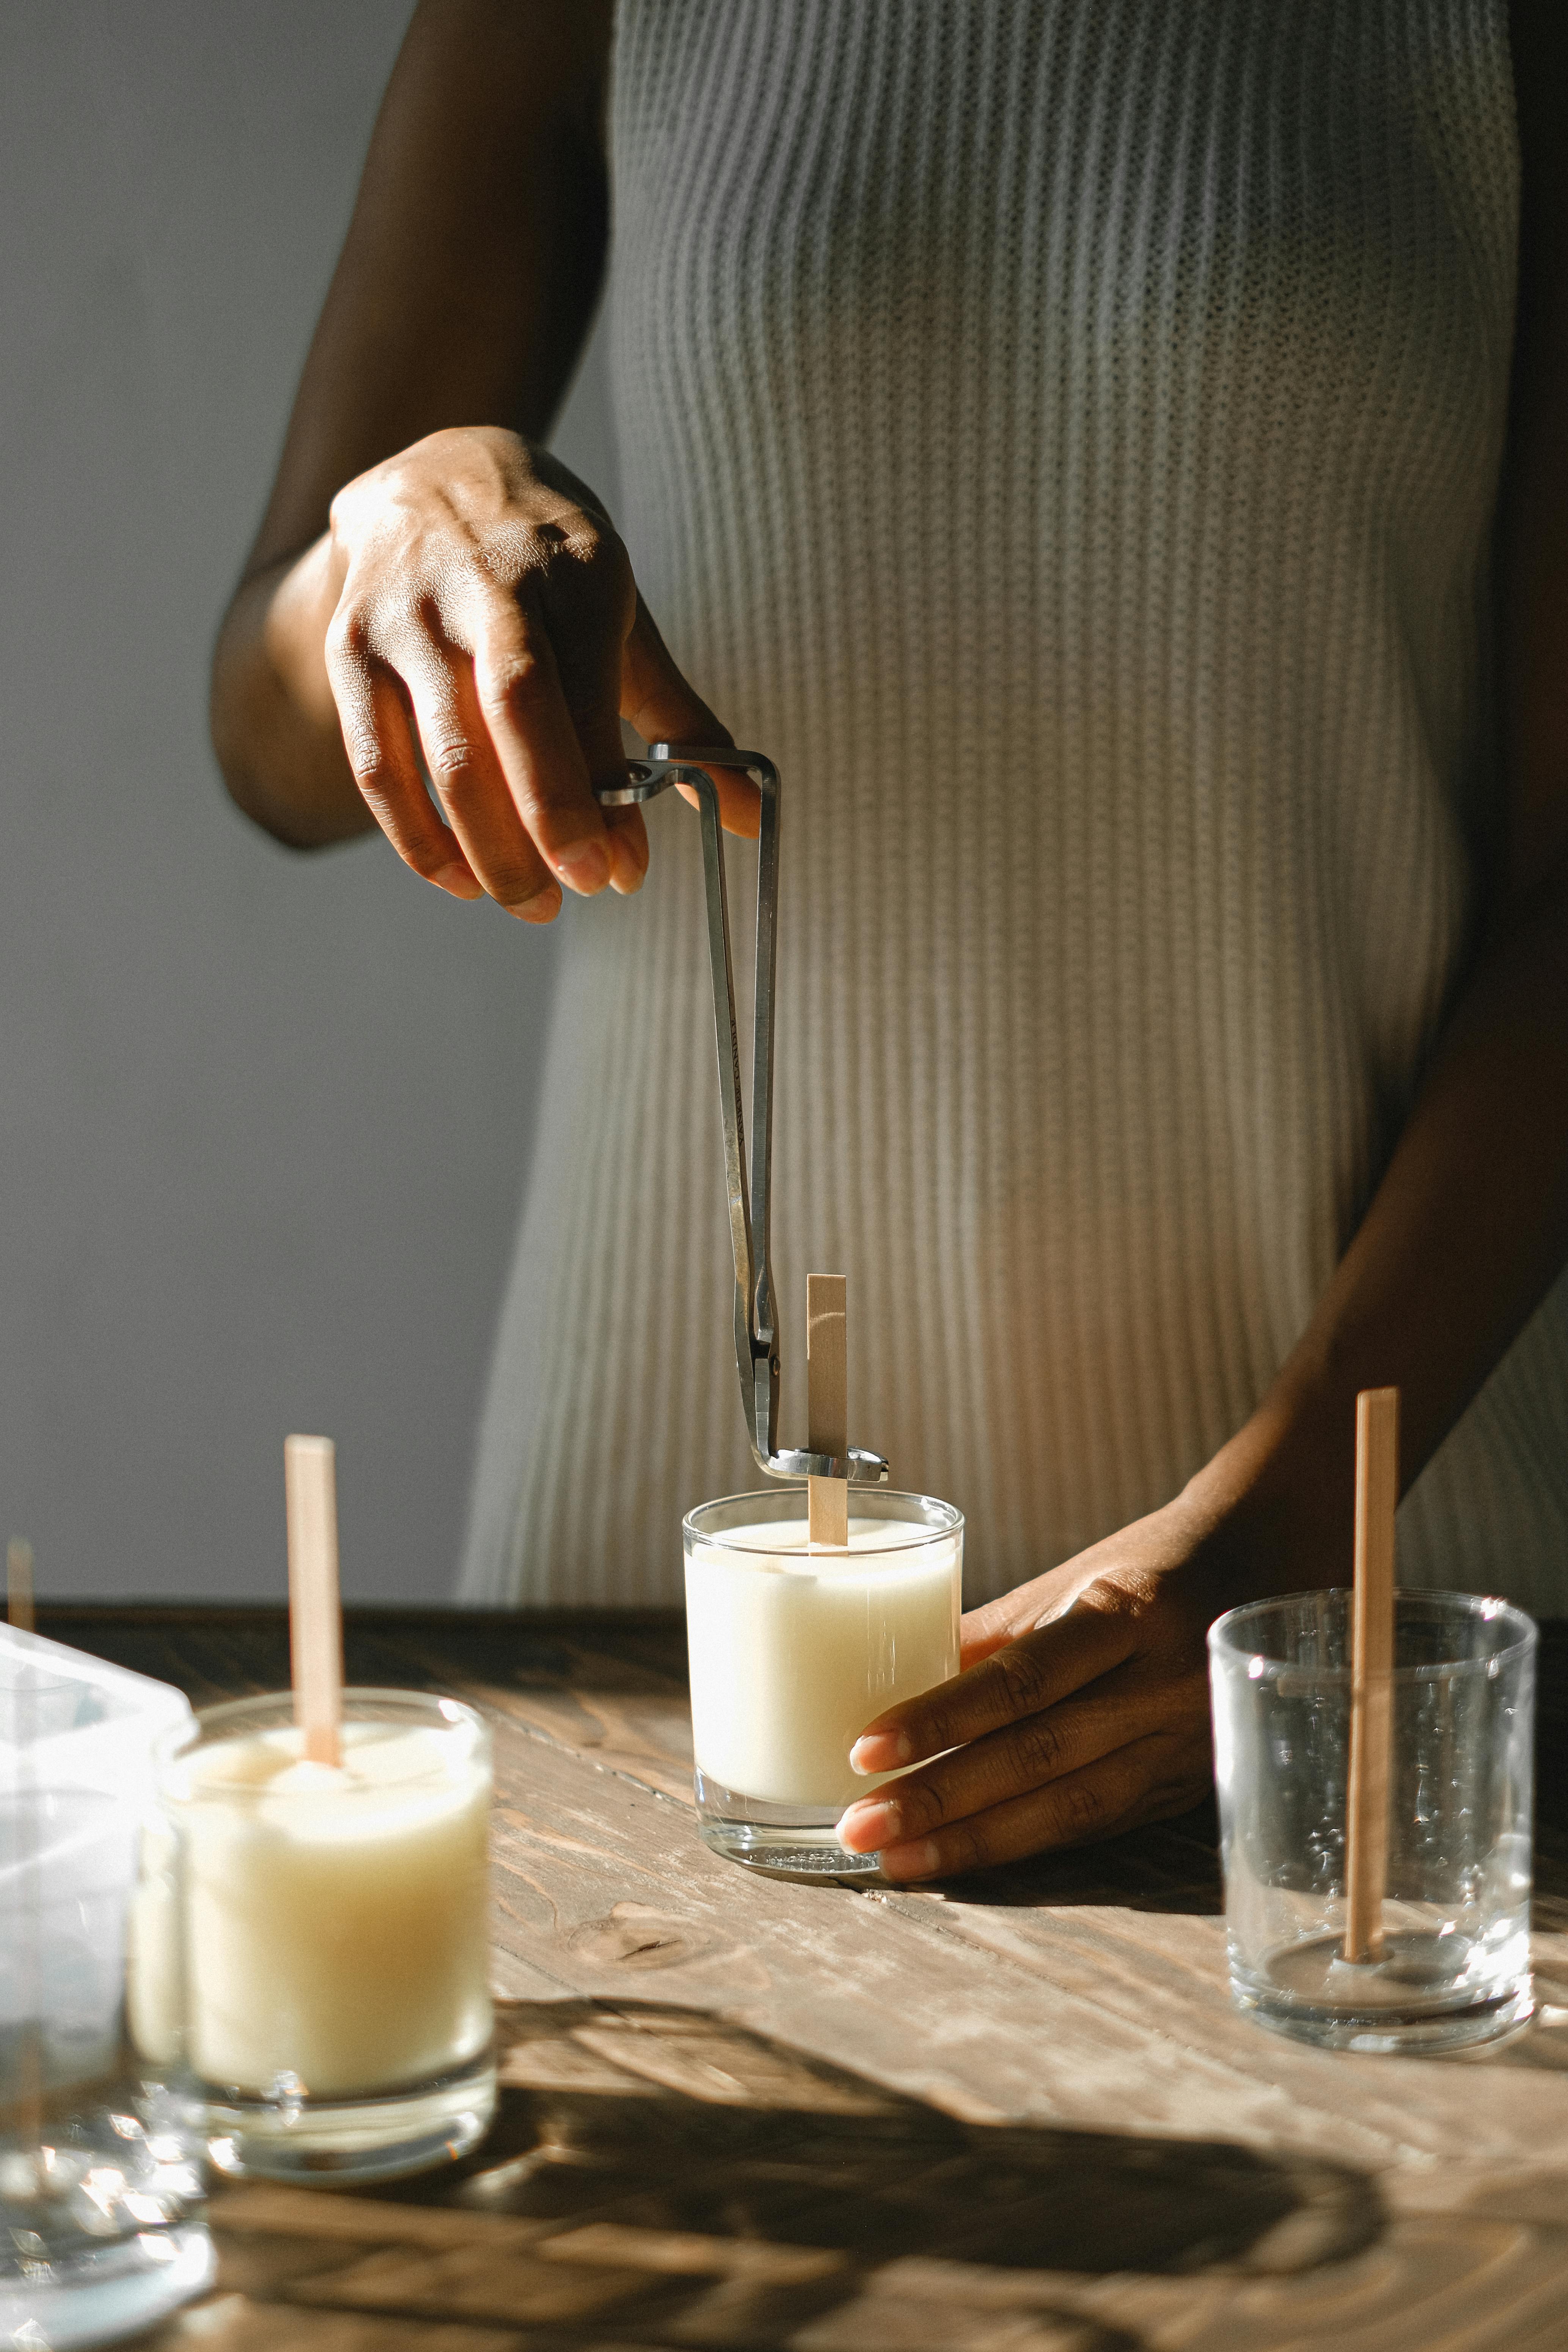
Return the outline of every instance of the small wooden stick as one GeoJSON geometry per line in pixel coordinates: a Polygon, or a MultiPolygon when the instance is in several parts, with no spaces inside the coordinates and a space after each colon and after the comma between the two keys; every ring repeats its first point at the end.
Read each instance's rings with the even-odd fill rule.
{"type": "Polygon", "coordinates": [[[1382,1906],[1386,1885],[1394,1650],[1395,1516],[1398,1496],[1399,1391],[1387,1388],[1363,1391],[1357,1398],[1351,1735],[1347,1807],[1347,1896],[1343,1958],[1356,1962],[1374,1961],[1383,1954],[1382,1906]]]}
{"type": "MultiPolygon", "coordinates": [[[[847,1452],[846,1278],[840,1276],[809,1275],[807,1280],[808,1450],[843,1459],[847,1452]]],[[[811,1547],[847,1548],[847,1480],[813,1476],[808,1479],[808,1538],[811,1547]]]]}
{"type": "Polygon", "coordinates": [[[334,1447],[331,1439],[290,1434],[285,1442],[291,1662],[296,1721],[304,1733],[303,1754],[310,1760],[331,1765],[339,1764],[342,1675],[334,1447]]]}
{"type": "MultiPolygon", "coordinates": [[[[38,1906],[42,1901],[42,1886],[36,1885],[23,1900],[23,1916],[31,1927],[22,1991],[22,2027],[16,2062],[16,2098],[12,2111],[16,2144],[37,2168],[33,2177],[37,2186],[43,2186],[40,2148],[43,2126],[42,2007],[37,1937],[38,1906]]],[[[11,1628],[30,1633],[36,1631],[34,1596],[34,1553],[28,1540],[14,1536],[7,1544],[7,1619],[11,1628]]],[[[24,1727],[32,1710],[24,1708],[24,1727]]]]}
{"type": "Polygon", "coordinates": [[[34,1557],[31,1545],[26,1538],[12,1537],[7,1546],[7,1604],[8,1622],[12,1628],[30,1633],[36,1630],[34,1597],[34,1557]]]}

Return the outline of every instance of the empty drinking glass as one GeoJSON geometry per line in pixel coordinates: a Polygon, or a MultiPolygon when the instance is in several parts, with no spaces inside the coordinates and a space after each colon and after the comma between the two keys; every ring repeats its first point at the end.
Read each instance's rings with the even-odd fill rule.
{"type": "Polygon", "coordinates": [[[1531,2010],[1529,1944],[1535,1625],[1501,1600],[1415,1591],[1398,1592],[1391,1686],[1387,1863],[1378,1928],[1367,1958],[1345,1958],[1346,1828],[1352,1696],[1350,1592],[1335,1590],[1254,1603],[1221,1617],[1208,1637],[1231,1980],[1236,2001],[1268,2027],[1322,2045],[1373,2051],[1443,2048],[1488,2039],[1518,2024],[1531,2010]]]}

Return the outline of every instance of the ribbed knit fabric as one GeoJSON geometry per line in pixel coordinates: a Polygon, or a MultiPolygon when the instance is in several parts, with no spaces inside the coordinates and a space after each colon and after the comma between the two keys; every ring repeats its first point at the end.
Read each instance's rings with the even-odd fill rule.
{"type": "MultiPolygon", "coordinates": [[[[1518,165],[1503,0],[622,0],[615,74],[613,346],[627,540],[645,593],[683,668],[742,740],[771,751],[784,777],[774,1226],[788,1353],[784,1435],[804,1443],[804,1277],[811,1267],[848,1273],[852,1435],[889,1454],[896,1482],[951,1497],[967,1514],[969,1600],[1003,1591],[1167,1498],[1247,1416],[1304,1324],[1388,1157],[1465,954],[1476,848],[1493,797],[1484,668],[1488,542],[1504,432],[1514,289],[1518,165]]],[[[654,866],[640,899],[573,908],[520,1251],[500,1325],[461,1591],[471,1600],[668,1601],[680,1592],[679,1516],[696,1500],[752,1484],[737,1395],[696,822],[670,799],[653,812],[654,866]]],[[[1404,1507],[1401,1572],[1568,1609],[1568,1287],[1559,1286],[1404,1507]]]]}

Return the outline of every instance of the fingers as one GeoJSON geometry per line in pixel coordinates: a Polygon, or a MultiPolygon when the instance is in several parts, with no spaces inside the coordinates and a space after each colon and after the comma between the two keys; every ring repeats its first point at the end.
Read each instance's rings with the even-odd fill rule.
{"type": "Polygon", "coordinates": [[[327,666],[339,711],[348,761],[362,796],[397,854],[417,873],[455,897],[472,900],[483,893],[461,847],[437,818],[419,774],[406,707],[392,675],[370,660],[347,630],[333,630],[326,643],[327,666]]]}
{"type": "Polygon", "coordinates": [[[963,1614],[960,1622],[960,1664],[963,1671],[982,1662],[1016,1638],[1016,1628],[1000,1618],[985,1622],[987,1612],[978,1611],[963,1614]]]}
{"type": "Polygon", "coordinates": [[[645,821],[640,807],[605,808],[602,813],[609,839],[612,866],[611,887],[618,895],[632,895],[640,887],[649,863],[649,847],[645,821]]]}
{"type": "MultiPolygon", "coordinates": [[[[544,572],[540,608],[556,667],[558,686],[579,745],[588,788],[625,781],[626,762],[619,711],[622,643],[636,610],[636,593],[625,551],[611,531],[584,527],[584,517],[575,518],[576,537],[565,541],[566,559],[544,572]]],[[[607,809],[592,803],[602,824],[611,887],[624,896],[638,890],[648,866],[648,843],[643,815],[639,808],[607,809]]],[[[531,608],[524,596],[524,627],[529,627],[531,608]]]]}
{"type": "Polygon", "coordinates": [[[1144,1822],[1172,1817],[1199,1801],[1210,1783],[1205,1728],[1195,1725],[1152,1732],[1052,1782],[925,1836],[882,1848],[879,1864],[884,1875],[898,1883],[956,1874],[1120,1833],[1144,1822]]]}
{"type": "MultiPolygon", "coordinates": [[[[513,436],[470,433],[433,436],[347,486],[332,505],[332,530],[347,568],[327,644],[328,667],[356,782],[373,814],[412,867],[460,897],[487,891],[511,910],[548,920],[563,892],[636,891],[648,866],[648,843],[640,809],[602,810],[594,789],[625,777],[620,714],[623,705],[648,737],[728,743],[731,739],[680,676],[638,598],[623,544],[568,477],[513,436]],[[420,773],[417,743],[447,823],[439,823],[420,773]]],[[[717,772],[722,819],[731,830],[756,833],[759,795],[743,774],[717,772]]]]}
{"type": "Polygon", "coordinates": [[[1133,1622],[1121,1612],[1099,1609],[1082,1599],[1057,1621],[1021,1635],[942,1685],[885,1713],[865,1730],[849,1751],[852,1769],[867,1775],[894,1770],[1042,1712],[1130,1656],[1136,1638],[1133,1622]]]}
{"type": "Polygon", "coordinates": [[[491,734],[479,709],[471,667],[465,661],[446,659],[433,646],[407,663],[405,684],[431,782],[472,874],[497,902],[526,920],[550,920],[560,908],[561,891],[521,818],[499,761],[491,734]]]}
{"type": "Polygon", "coordinates": [[[1123,1678],[1114,1675],[1092,1691],[991,1733],[858,1801],[847,1811],[838,1826],[839,1842],[851,1853],[872,1853],[921,1837],[1070,1776],[1159,1725],[1162,1695],[1147,1687],[1137,1693],[1116,1687],[1123,1678]]]}
{"type": "MultiPolygon", "coordinates": [[[[633,622],[622,652],[619,710],[648,744],[658,741],[733,744],[733,737],[685,680],[669,654],[646,605],[638,595],[633,622]]],[[[726,831],[742,837],[755,838],[760,829],[761,794],[746,772],[706,763],[718,789],[721,820],[726,831]]]]}
{"type": "Polygon", "coordinates": [[[1009,1592],[963,1614],[960,1628],[960,1651],[963,1666],[976,1664],[1016,1638],[1018,1633],[1039,1622],[1044,1615],[1060,1612],[1049,1609],[1049,1601],[1041,1591],[1047,1581],[1042,1578],[1017,1591],[1009,1592]]]}
{"type": "MultiPolygon", "coordinates": [[[[615,869],[612,836],[591,788],[588,760],[563,687],[554,647],[541,612],[507,596],[489,599],[474,635],[473,673],[475,692],[510,800],[526,833],[558,881],[584,896],[595,895],[611,881],[615,869]]],[[[617,735],[613,772],[624,772],[617,735]]],[[[617,837],[623,845],[634,838],[622,830],[617,837]]]]}

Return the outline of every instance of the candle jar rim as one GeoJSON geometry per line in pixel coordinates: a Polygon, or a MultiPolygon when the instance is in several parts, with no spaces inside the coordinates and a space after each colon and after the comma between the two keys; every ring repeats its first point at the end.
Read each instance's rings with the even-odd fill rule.
{"type": "MultiPolygon", "coordinates": [[[[251,1695],[195,1710],[190,1717],[167,1727],[153,1744],[153,1766],[160,1789],[175,1800],[309,1806],[320,1796],[318,1789],[279,1790],[275,1782],[205,1781],[176,1788],[195,1757],[228,1738],[293,1727],[293,1693],[286,1691],[251,1695]]],[[[485,1758],[489,1747],[489,1732],[482,1716],[467,1703],[440,1693],[350,1685],[342,1691],[343,1724],[386,1722],[388,1726],[467,1733],[457,1753],[444,1752],[438,1761],[396,1776],[334,1787],[334,1801],[383,1799],[399,1791],[440,1784],[448,1777],[454,1765],[485,1758]]]]}
{"type": "MultiPolygon", "coordinates": [[[[1210,1627],[1206,1641],[1213,1667],[1228,1673],[1242,1672],[1254,1682],[1287,1676],[1331,1689],[1350,1687],[1353,1674],[1352,1664],[1335,1664],[1307,1657],[1280,1655],[1279,1628],[1285,1612],[1316,1603],[1320,1621],[1330,1610],[1343,1624],[1353,1599],[1352,1587],[1340,1586],[1278,1595],[1245,1603],[1224,1613],[1210,1627]]],[[[1449,1680],[1463,1675],[1494,1675],[1528,1656],[1539,1645],[1538,1627],[1526,1612],[1496,1596],[1417,1587],[1395,1589],[1395,1629],[1404,1622],[1496,1626],[1500,1639],[1472,1654],[1395,1665],[1387,1670],[1387,1681],[1397,1685],[1449,1680]]]]}
{"type": "MultiPolygon", "coordinates": [[[[938,1498],[910,1491],[868,1486],[850,1488],[849,1515],[881,1518],[889,1528],[904,1528],[908,1532],[854,1558],[868,1561],[892,1554],[904,1554],[931,1544],[950,1541],[964,1530],[963,1514],[954,1506],[938,1498]],[[905,1511],[889,1509],[889,1506],[906,1506],[905,1511]]],[[[768,1487],[714,1498],[694,1507],[682,1519],[683,1533],[689,1543],[724,1549],[753,1549],[765,1556],[765,1546],[736,1547],[726,1540],[736,1526],[751,1525],[772,1517],[782,1526],[805,1524],[808,1516],[806,1481],[776,1481],[768,1487]],[[751,1517],[732,1518],[729,1524],[706,1524],[710,1516],[745,1510],[751,1517]],[[771,1512],[755,1507],[794,1499],[798,1508],[771,1512]]]]}

